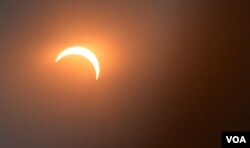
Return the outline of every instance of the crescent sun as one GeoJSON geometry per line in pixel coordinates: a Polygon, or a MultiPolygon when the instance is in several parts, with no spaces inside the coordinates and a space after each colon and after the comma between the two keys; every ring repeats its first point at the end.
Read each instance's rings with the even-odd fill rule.
{"type": "Polygon", "coordinates": [[[60,53],[57,57],[55,61],[56,62],[60,61],[63,58],[69,55],[78,55],[83,57],[89,60],[94,68],[95,70],[96,76],[96,80],[98,80],[100,72],[100,67],[99,62],[95,54],[90,50],[86,48],[78,46],[73,46],[75,47],[71,47],[67,48],[60,53]]]}

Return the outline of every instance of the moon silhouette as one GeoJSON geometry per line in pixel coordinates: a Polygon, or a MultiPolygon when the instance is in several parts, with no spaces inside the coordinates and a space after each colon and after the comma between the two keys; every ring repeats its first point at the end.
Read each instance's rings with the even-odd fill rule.
{"type": "Polygon", "coordinates": [[[96,80],[98,80],[100,72],[100,67],[99,62],[97,58],[94,53],[90,50],[86,48],[78,46],[73,46],[75,47],[71,47],[67,48],[60,53],[57,57],[55,61],[56,62],[60,61],[63,58],[70,55],[78,55],[83,57],[89,60],[93,66],[95,70],[96,76],[96,80]]]}

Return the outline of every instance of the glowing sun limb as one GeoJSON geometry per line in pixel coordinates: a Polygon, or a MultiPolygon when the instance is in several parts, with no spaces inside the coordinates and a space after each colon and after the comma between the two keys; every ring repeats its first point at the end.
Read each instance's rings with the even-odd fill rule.
{"type": "Polygon", "coordinates": [[[97,58],[93,52],[86,48],[78,46],[73,46],[75,47],[70,47],[62,51],[57,57],[55,61],[56,62],[60,61],[63,58],[69,55],[78,55],[84,57],[90,61],[93,66],[95,70],[96,76],[96,80],[98,80],[100,72],[100,67],[99,62],[97,58]]]}

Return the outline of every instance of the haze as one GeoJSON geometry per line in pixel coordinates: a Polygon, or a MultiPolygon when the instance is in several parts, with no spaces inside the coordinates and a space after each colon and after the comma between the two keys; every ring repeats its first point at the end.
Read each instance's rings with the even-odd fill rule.
{"type": "Polygon", "coordinates": [[[250,130],[249,101],[249,64],[246,50],[249,46],[248,39],[249,6],[246,1],[229,2],[225,3],[155,0],[114,1],[110,0],[100,1],[79,1],[75,0],[45,1],[12,0],[0,2],[0,93],[0,148],[30,148],[135,148],[180,148],[184,147],[201,148],[220,147],[220,132],[224,130],[250,130]],[[75,56],[66,58],[60,63],[55,64],[54,61],[59,52],[67,47],[77,45],[91,49],[99,58],[102,70],[99,80],[95,81],[95,73],[92,66],[87,60],[75,56]]]}

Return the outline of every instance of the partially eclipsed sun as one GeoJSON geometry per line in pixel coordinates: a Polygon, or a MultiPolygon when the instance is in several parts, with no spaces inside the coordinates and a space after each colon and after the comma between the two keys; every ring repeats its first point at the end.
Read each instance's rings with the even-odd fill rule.
{"type": "Polygon", "coordinates": [[[93,66],[95,70],[96,76],[96,80],[98,80],[100,72],[100,67],[99,62],[97,58],[93,52],[86,48],[78,46],[73,46],[75,47],[71,47],[67,48],[60,53],[57,57],[55,61],[56,62],[57,62],[63,58],[69,55],[78,55],[83,57],[89,60],[93,66]]]}

